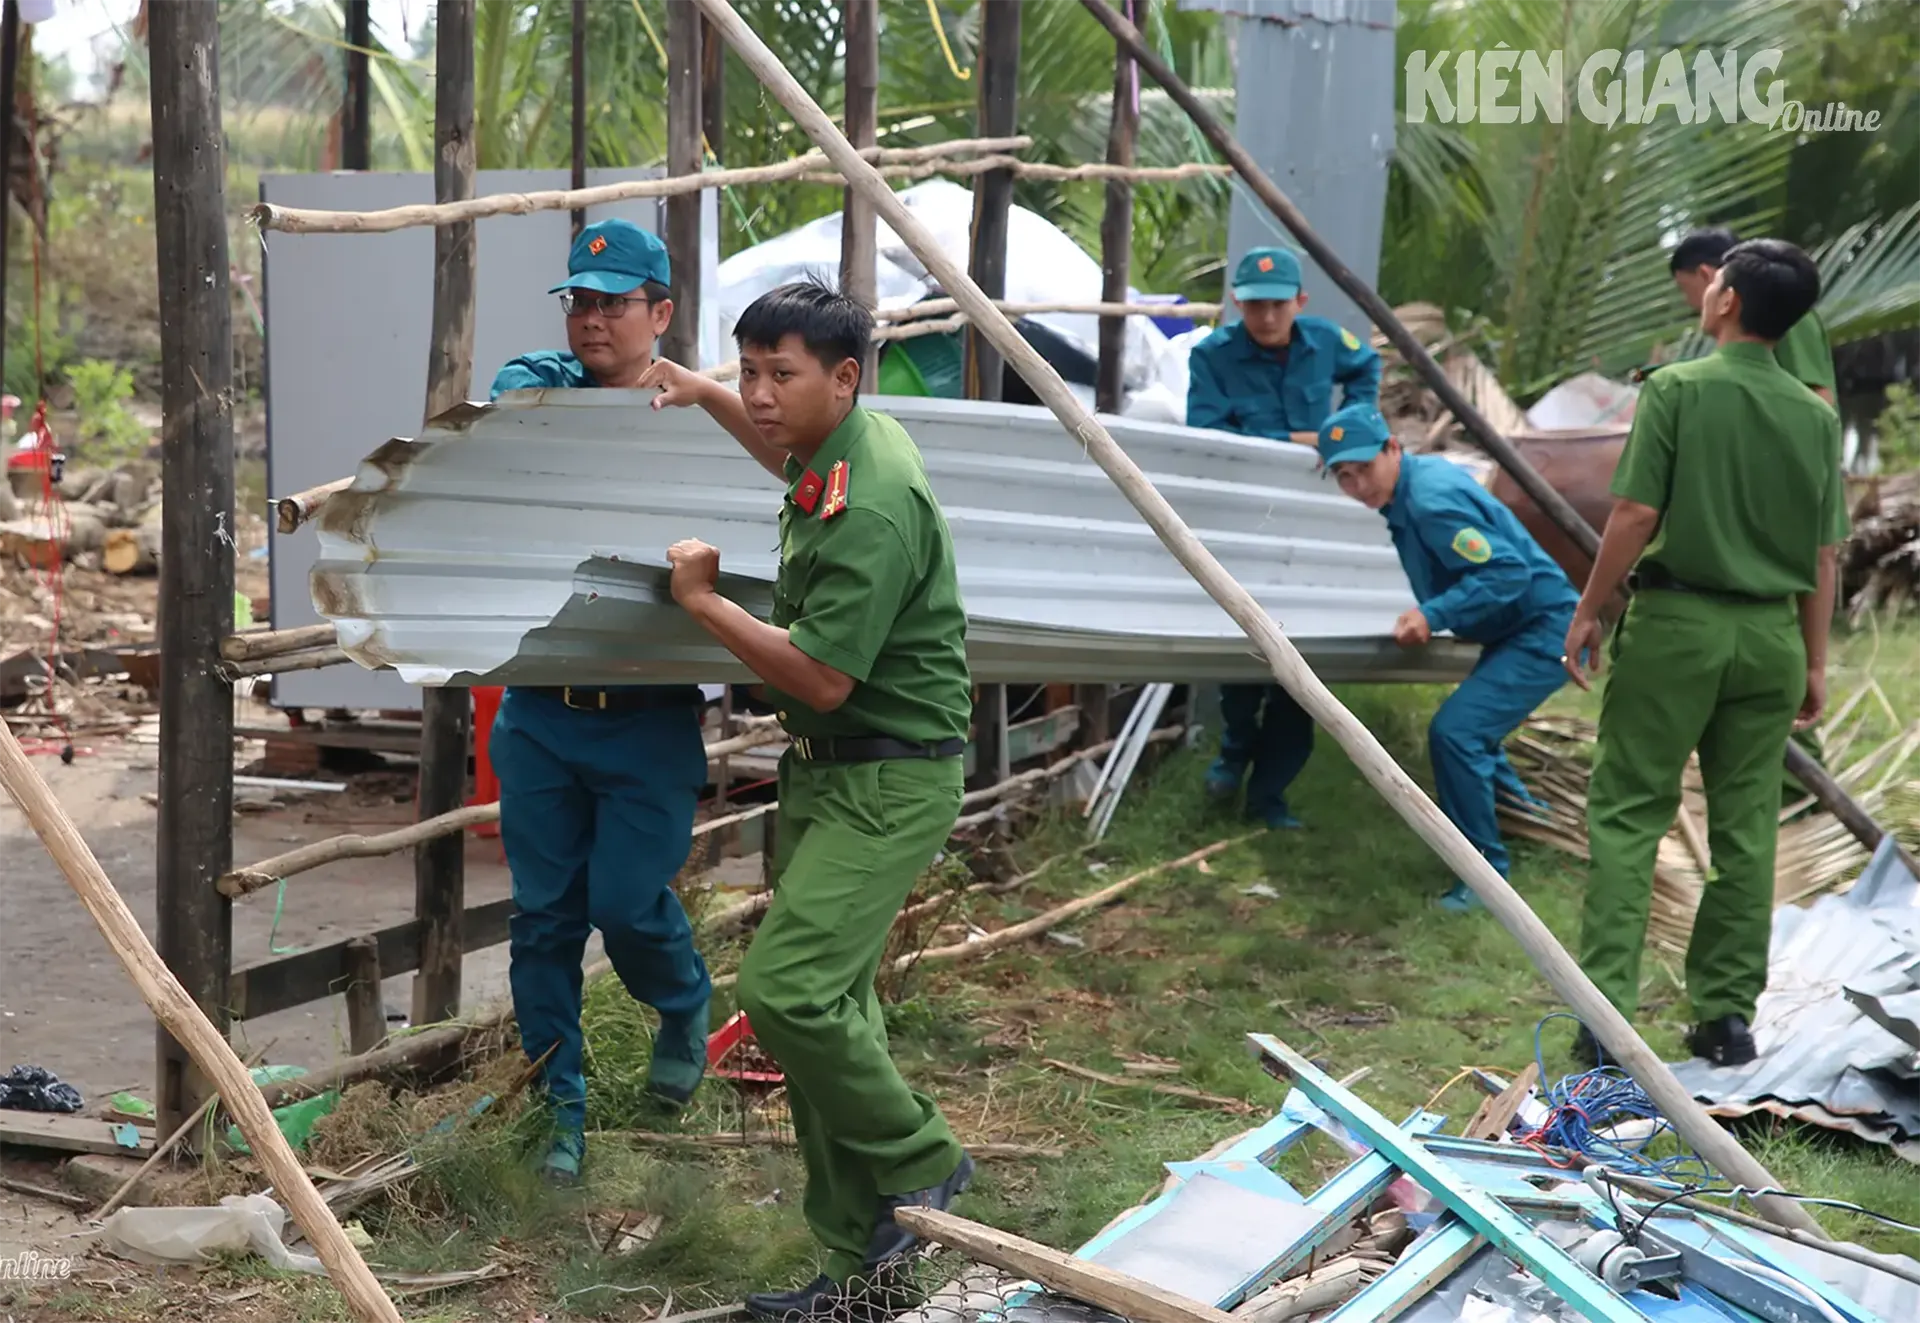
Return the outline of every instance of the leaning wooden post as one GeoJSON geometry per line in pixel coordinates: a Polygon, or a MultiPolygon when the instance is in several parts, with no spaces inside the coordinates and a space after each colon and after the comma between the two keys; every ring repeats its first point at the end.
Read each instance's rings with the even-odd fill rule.
{"type": "MultiPolygon", "coordinates": [[[[981,35],[974,73],[978,81],[978,131],[982,136],[1011,137],[1017,123],[1021,17],[1021,0],[981,0],[981,35]]],[[[978,175],[974,191],[970,268],[971,279],[993,299],[1004,299],[1013,176],[1011,169],[995,169],[978,175]]],[[[965,337],[964,376],[967,398],[996,401],[1002,398],[1002,357],[978,327],[969,327],[965,337]]]]}
{"type": "MultiPolygon", "coordinates": [[[[213,1024],[223,1031],[232,953],[230,902],[214,886],[232,861],[233,693],[218,673],[220,642],[232,632],[235,571],[230,292],[216,5],[161,5],[150,11],[153,166],[162,343],[162,514],[169,550],[159,566],[159,639],[162,655],[156,879],[156,930],[160,955],[213,1024]]],[[[157,1124],[164,1134],[196,1110],[211,1091],[189,1052],[163,1025],[157,1034],[157,1124]]]]}
{"type": "MultiPolygon", "coordinates": [[[[463,954],[464,838],[456,833],[423,843],[415,852],[416,916],[422,925],[420,963],[413,984],[411,1021],[420,1025],[452,1017],[459,1009],[463,954]]],[[[426,410],[428,420],[465,401],[471,382],[474,344],[477,234],[471,221],[436,228],[430,350],[426,410]]],[[[471,198],[475,191],[476,149],[474,134],[474,0],[441,0],[436,11],[436,200],[443,203],[471,198]]],[[[466,795],[472,695],[466,687],[424,687],[418,817],[423,820],[458,809],[466,795]]]]}
{"type": "MultiPolygon", "coordinates": [[[[1111,32],[1121,47],[1177,102],[1252,191],[1289,230],[1321,269],[1361,308],[1476,441],[1556,525],[1589,557],[1597,557],[1599,534],[1570,504],[1466,398],[1421,344],[1411,335],[1383,299],[1341,260],[1217,118],[1146,44],[1136,28],[1101,0],[1082,0],[1083,6],[1111,32]]],[[[1821,766],[1796,745],[1788,741],[1783,756],[1788,771],[1869,851],[1877,848],[1887,832],[1821,766]]],[[[1920,862],[1895,842],[1905,866],[1920,877],[1920,862]]]]}
{"type": "MultiPolygon", "coordinates": [[[[697,0],[747,64],[844,175],[872,199],[882,217],[1063,423],[1075,443],[1106,472],[1172,554],[1254,641],[1279,680],[1338,742],[1381,795],[1474,891],[1514,936],[1556,992],[1581,1016],[1608,1050],[1643,1085],[1653,1102],[1703,1158],[1734,1181],[1754,1188],[1778,1188],[1775,1179],[1697,1104],[1670,1071],[1590,981],[1540,919],[1311,670],[1276,624],[1213,556],[1102,425],[960,267],[946,256],[935,237],[892,193],[779,61],[724,0],[697,0]]],[[[1769,1213],[1787,1224],[1818,1232],[1817,1223],[1794,1201],[1768,1197],[1769,1213]]]]}
{"type": "Polygon", "coordinates": [[[725,44],[711,24],[701,20],[701,112],[702,134],[706,150],[717,164],[724,165],[728,155],[725,144],[725,44]]]}
{"type": "MultiPolygon", "coordinates": [[[[667,169],[670,176],[697,175],[703,170],[701,20],[698,12],[689,3],[667,4],[667,169]]],[[[703,193],[689,192],[668,199],[666,241],[672,269],[674,306],[673,317],[662,343],[663,356],[690,368],[699,368],[703,193]]]]}
{"type": "MultiPolygon", "coordinates": [[[[587,37],[588,21],[586,0],[572,0],[570,19],[570,49],[569,72],[571,99],[570,134],[570,187],[577,191],[586,187],[587,128],[587,37]]],[[[587,223],[585,208],[573,208],[570,213],[571,232],[576,238],[587,223]]]]}
{"type": "MultiPolygon", "coordinates": [[[[1118,178],[1107,181],[1101,232],[1102,302],[1119,303],[1128,302],[1133,201],[1132,183],[1118,178]]],[[[1106,159],[1109,164],[1125,167],[1133,166],[1139,117],[1137,66],[1122,48],[1116,55],[1110,126],[1106,159]]],[[[1100,319],[1095,406],[1101,412],[1118,413],[1123,403],[1127,331],[1127,318],[1109,317],[1100,319]]]]}
{"type": "Polygon", "coordinates": [[[345,88],[341,114],[342,165],[345,170],[365,171],[370,169],[370,108],[369,51],[371,40],[370,0],[348,0],[345,17],[346,65],[345,88]]]}
{"type": "MultiPolygon", "coordinates": [[[[878,40],[878,0],[846,0],[842,7],[845,54],[844,108],[846,137],[858,148],[877,145],[879,57],[878,40]]],[[[842,220],[841,289],[850,297],[871,309],[877,304],[876,268],[877,254],[875,213],[851,186],[844,191],[842,220]]],[[[861,389],[870,395],[877,390],[877,350],[869,343],[862,357],[861,389]]]]}

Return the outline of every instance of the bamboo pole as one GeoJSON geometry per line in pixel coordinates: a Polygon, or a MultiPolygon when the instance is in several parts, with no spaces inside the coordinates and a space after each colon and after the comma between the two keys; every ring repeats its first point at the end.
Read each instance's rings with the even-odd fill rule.
{"type": "Polygon", "coordinates": [[[280,674],[323,668],[347,663],[350,659],[344,650],[336,646],[328,645],[265,655],[242,661],[222,662],[217,667],[219,674],[227,680],[266,674],[280,674]]]}
{"type": "MultiPolygon", "coordinates": [[[[590,188],[490,195],[451,203],[417,204],[369,212],[352,212],[294,208],[262,203],[248,209],[248,218],[262,229],[290,233],[382,233],[409,228],[449,225],[503,215],[523,215],[541,211],[581,209],[641,198],[664,198],[705,189],[770,183],[795,179],[823,167],[827,160],[815,151],[772,165],[596,186],[590,188]]],[[[956,140],[918,148],[868,150],[882,166],[909,166],[948,157],[1014,151],[1031,146],[1031,138],[1016,136],[994,139],[956,140]]]]}
{"type": "Polygon", "coordinates": [[[333,644],[336,633],[335,628],[330,622],[316,625],[282,630],[263,630],[231,635],[220,642],[220,655],[225,661],[239,662],[306,651],[333,644]]]}
{"type": "MultiPolygon", "coordinates": [[[[1311,670],[1278,626],[1225,569],[1059,376],[945,253],[934,236],[853,151],[831,120],[725,0],[696,0],[742,58],[807,133],[874,203],[879,214],[1057,416],[1078,446],[1106,472],[1180,563],[1251,637],[1281,683],[1341,745],[1373,786],[1506,926],[1551,985],[1646,1090],[1653,1102],[1708,1162],[1741,1184],[1776,1189],[1777,1180],[1705,1112],[1621,1014],[1611,1005],[1532,910],[1311,670]]],[[[1769,1213],[1817,1234],[1819,1226],[1797,1203],[1769,1198],[1769,1213]]],[[[1416,355],[1425,353],[1383,305],[1380,309],[1416,355]]],[[[1103,23],[1118,16],[1096,4],[1103,23]]],[[[1546,497],[1566,502],[1548,487],[1546,497]]]]}
{"type": "Polygon", "coordinates": [[[10,725],[0,719],[0,779],[31,824],[163,1028],[180,1043],[235,1116],[240,1128],[357,1319],[370,1323],[402,1323],[399,1314],[305,1174],[243,1063],[158,955],[75,826],[15,739],[10,725]]]}
{"type": "MultiPolygon", "coordinates": [[[[1474,439],[1576,546],[1590,558],[1597,557],[1600,535],[1467,398],[1383,299],[1341,260],[1231,134],[1180,78],[1148,47],[1137,29],[1102,0],[1081,0],[1084,6],[1187,113],[1194,123],[1257,196],[1302,245],[1317,265],[1357,304],[1474,439]]],[[[1876,848],[1887,832],[1811,757],[1789,740],[1782,755],[1787,770],[1869,850],[1876,848]]],[[[1920,878],[1920,862],[1896,842],[1895,848],[1910,871],[1920,878]]]]}
{"type": "MultiPolygon", "coordinates": [[[[1178,316],[1198,320],[1217,319],[1221,314],[1223,305],[1204,303],[1170,305],[1156,304],[1137,304],[1125,301],[1081,303],[1042,303],[995,300],[995,306],[1012,317],[1037,313],[1054,313],[1109,317],[1132,316],[1178,316]]],[[[925,300],[901,307],[877,310],[874,315],[877,322],[907,322],[927,317],[952,315],[959,310],[959,304],[951,298],[925,300]]]]}
{"type": "Polygon", "coordinates": [[[285,534],[293,533],[303,524],[316,517],[331,496],[350,487],[354,479],[347,476],[274,501],[278,532],[285,534]]]}

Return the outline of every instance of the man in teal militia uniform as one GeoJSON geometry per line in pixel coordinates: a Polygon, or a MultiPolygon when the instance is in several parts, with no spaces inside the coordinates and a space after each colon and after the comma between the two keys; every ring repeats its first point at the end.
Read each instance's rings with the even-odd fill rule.
{"type": "MultiPolygon", "coordinates": [[[[1509,857],[1496,821],[1496,790],[1521,805],[1539,806],[1513,770],[1502,745],[1507,736],[1566,681],[1558,653],[1578,597],[1566,575],[1510,511],[1463,468],[1440,456],[1406,455],[1376,408],[1360,404],[1343,408],[1321,425],[1318,445],[1324,462],[1346,494],[1382,513],[1418,603],[1395,621],[1394,638],[1403,647],[1421,646],[1440,631],[1481,645],[1482,652],[1471,673],[1439,707],[1429,726],[1429,751],[1440,808],[1503,878],[1508,875],[1509,857]]],[[[1438,903],[1455,912],[1478,907],[1477,896],[1458,880],[1438,903]]]]}
{"type": "Polygon", "coordinates": [[[774,900],[740,968],[739,995],[757,1039],[781,1066],[808,1178],[804,1214],[828,1255],[821,1275],[798,1290],[748,1295],[748,1309],[767,1318],[867,1317],[891,1295],[876,1279],[915,1245],[891,1216],[901,1206],[946,1207],[970,1180],[973,1166],[933,1101],[909,1088],[891,1060],[874,981],[893,920],[918,879],[943,847],[959,814],[972,689],[952,538],[913,442],[895,420],[859,407],[860,357],[873,329],[869,310],[820,284],[798,283],[775,289],[744,309],[736,325],[741,367],[738,393],[672,365],[656,366],[646,382],[666,388],[655,404],[700,404],[788,486],[780,511],[781,559],[771,624],[715,593],[720,553],[697,540],[670,547],[673,596],[690,614],[765,682],[792,743],[780,766],[774,900]]]}
{"type": "MultiPolygon", "coordinates": [[[[1309,298],[1301,290],[1298,258],[1283,248],[1249,249],[1236,267],[1231,290],[1242,320],[1217,330],[1192,350],[1186,423],[1286,441],[1293,432],[1314,433],[1332,411],[1334,385],[1341,387],[1343,406],[1376,402],[1382,366],[1377,352],[1332,320],[1301,314],[1309,298]]],[[[1207,774],[1207,792],[1216,799],[1231,800],[1246,780],[1246,816],[1276,829],[1300,826],[1287,800],[1287,789],[1312,755],[1314,721],[1283,687],[1270,683],[1221,685],[1222,752],[1207,774]]]]}
{"type": "MultiPolygon", "coordinates": [[[[531,1061],[547,1056],[541,1073],[556,1123],[544,1170],[558,1184],[577,1180],[584,1153],[585,1091],[581,1026],[582,958],[590,927],[600,928],[607,956],[628,992],[661,1014],[648,1075],[648,1089],[671,1106],[688,1102],[704,1074],[711,984],[686,915],[670,884],[687,859],[698,796],[707,779],[698,686],[508,687],[495,722],[489,752],[500,783],[501,835],[512,876],[510,983],[523,1049],[531,1061]]],[[[534,388],[634,387],[653,360],[654,344],[671,320],[669,256],[658,237],[617,218],[586,227],[571,247],[568,278],[552,291],[561,294],[570,352],[541,351],[513,359],[496,374],[491,394],[534,388]]]]}
{"type": "MultiPolygon", "coordinates": [[[[1756,1056],[1749,1024],[1766,981],[1781,792],[1780,755],[1790,730],[1815,722],[1824,708],[1826,652],[1836,581],[1836,547],[1847,534],[1838,415],[1776,362],[1772,347],[1814,305],[1819,273],[1803,251],[1779,240],[1756,240],[1731,248],[1703,293],[1700,326],[1718,345],[1710,356],[1667,366],[1647,379],[1612,487],[1616,502],[1564,648],[1568,672],[1586,688],[1585,660],[1599,666],[1600,610],[1634,568],[1637,592],[1614,634],[1587,807],[1591,858],[1581,940],[1582,967],[1624,1016],[1635,1012],[1656,848],[1676,816],[1687,757],[1697,750],[1708,804],[1709,874],[1684,965],[1694,1020],[1689,1049],[1716,1066],[1744,1065],[1756,1056]]],[[[1598,1047],[1583,1027],[1574,1052],[1592,1062],[1598,1047]]]]}

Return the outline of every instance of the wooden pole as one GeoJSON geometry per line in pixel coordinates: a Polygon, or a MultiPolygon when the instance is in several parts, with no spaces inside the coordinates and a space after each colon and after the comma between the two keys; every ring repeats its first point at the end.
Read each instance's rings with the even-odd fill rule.
{"type": "MultiPolygon", "coordinates": [[[[1021,18],[1021,0],[980,0],[981,35],[976,67],[979,82],[977,126],[981,136],[1011,136],[1017,124],[1021,18]]],[[[992,299],[1004,298],[1013,176],[1011,170],[994,169],[976,178],[969,272],[974,283],[992,299]]],[[[1002,358],[981,328],[970,327],[965,340],[964,380],[968,399],[999,401],[1002,397],[1002,358]]]]}
{"type": "Polygon", "coordinates": [[[6,294],[8,266],[8,241],[12,210],[6,189],[11,176],[11,161],[16,112],[16,90],[20,32],[19,0],[5,0],[0,13],[0,369],[4,368],[6,294]]]}
{"type": "MultiPolygon", "coordinates": [[[[1122,179],[1108,180],[1101,228],[1102,300],[1111,303],[1128,302],[1133,201],[1132,183],[1122,179]]],[[[1133,166],[1138,125],[1138,69],[1123,48],[1116,55],[1109,137],[1106,159],[1109,164],[1126,167],[1133,166]]],[[[1105,317],[1100,320],[1095,405],[1100,412],[1118,413],[1123,403],[1127,321],[1120,317],[1105,317]]]]}
{"type": "MultiPolygon", "coordinates": [[[[571,45],[569,71],[571,87],[571,114],[570,127],[571,149],[571,188],[577,191],[586,188],[587,57],[586,53],[587,21],[587,0],[571,0],[571,45]]],[[[577,207],[571,210],[571,230],[576,239],[586,224],[586,209],[577,207]]]]}
{"type": "Polygon", "coordinates": [[[718,164],[727,160],[725,105],[725,44],[711,24],[701,20],[701,110],[702,134],[706,149],[718,164]]]}
{"type": "MultiPolygon", "coordinates": [[[[226,1037],[155,950],[71,820],[21,748],[9,726],[0,719],[0,780],[29,820],[164,1030],[183,1044],[200,1071],[227,1102],[249,1144],[357,1319],[365,1323],[401,1323],[399,1314],[306,1176],[247,1070],[226,1041],[226,1037]]],[[[213,61],[185,66],[199,69],[198,78],[180,78],[182,51],[212,55],[211,45],[182,41],[202,21],[211,36],[215,5],[154,5],[150,19],[156,103],[165,84],[191,105],[202,98],[188,89],[197,81],[208,99],[215,94],[213,61]]],[[[160,1130],[173,1132],[207,1100],[201,1097],[190,1109],[161,1121],[160,1130]]],[[[155,106],[156,164],[161,150],[163,120],[155,106]]],[[[222,227],[224,214],[216,207],[207,215],[214,228],[222,227]]],[[[214,137],[210,157],[218,179],[219,139],[214,137]]]]}
{"type": "MultiPolygon", "coordinates": [[[[422,924],[420,964],[412,985],[412,1022],[420,1025],[450,1018],[459,1008],[463,948],[464,838],[457,834],[436,837],[415,848],[416,916],[422,924]]],[[[425,415],[428,420],[465,401],[471,383],[475,322],[475,275],[477,236],[472,221],[436,228],[431,342],[425,415]]],[[[436,200],[444,204],[473,197],[477,152],[474,136],[474,0],[441,0],[436,11],[436,200]]],[[[430,687],[423,689],[418,816],[423,821],[459,809],[466,795],[472,696],[467,688],[430,687]]]]}
{"type": "MultiPolygon", "coordinates": [[[[1384,300],[1341,260],[1217,118],[1146,44],[1137,29],[1102,0],[1081,0],[1084,7],[1111,32],[1120,46],[1175,100],[1253,192],[1301,243],[1315,263],[1361,308],[1473,438],[1509,474],[1540,510],[1590,558],[1597,556],[1600,535],[1572,506],[1467,399],[1425,348],[1407,330],[1384,300]]],[[[1886,834],[1883,827],[1806,753],[1789,741],[1782,755],[1788,771],[1869,850],[1875,849],[1886,834]]],[[[1920,877],[1920,865],[1902,848],[1901,858],[1920,877]]]]}
{"type": "MultiPolygon", "coordinates": [[[[689,3],[667,4],[667,167],[670,177],[699,175],[703,168],[701,133],[702,89],[701,17],[689,3]]],[[[701,296],[702,192],[676,195],[667,201],[666,239],[672,270],[674,303],[673,318],[662,340],[662,355],[689,368],[699,368],[699,312],[701,296]]]]}
{"type": "MultiPolygon", "coordinates": [[[[170,551],[159,566],[159,640],[162,655],[156,879],[158,953],[217,1030],[223,1032],[232,951],[230,902],[213,886],[232,858],[232,691],[218,674],[219,645],[233,628],[235,502],[229,273],[224,186],[225,161],[219,97],[217,5],[155,5],[149,15],[155,207],[162,345],[162,516],[170,551]]],[[[195,1112],[211,1090],[187,1048],[162,1023],[157,1035],[157,1125],[165,1133],[195,1112]]]]}
{"type": "MultiPolygon", "coordinates": [[[[942,249],[934,235],[893,195],[788,71],[724,0],[697,0],[744,61],[842,171],[873,200],[880,215],[950,295],[954,296],[1064,425],[1076,446],[1101,466],[1174,556],[1253,640],[1281,683],[1339,743],[1370,783],[1507,927],[1547,980],[1648,1093],[1653,1102],[1700,1155],[1730,1179],[1752,1187],[1779,1188],[1776,1180],[1699,1106],[1666,1066],[1604,997],[1515,890],[1495,871],[1362,724],[1315,675],[1277,625],[1223,567],[1056,373],[942,249]]],[[[1797,1203],[1769,1197],[1769,1213],[1818,1234],[1818,1225],[1797,1203]]]]}
{"type": "Polygon", "coordinates": [[[387,1037],[385,1007],[382,992],[382,974],[377,938],[363,935],[348,942],[350,976],[345,996],[348,1018],[350,1054],[357,1056],[374,1050],[387,1037]]]}
{"type": "MultiPolygon", "coordinates": [[[[845,132],[855,147],[871,147],[877,143],[879,61],[878,38],[878,0],[847,0],[842,6],[845,53],[845,132]]],[[[844,191],[840,281],[843,292],[869,309],[876,306],[876,224],[874,212],[851,186],[844,191]]],[[[869,344],[862,357],[861,388],[870,394],[877,389],[877,351],[869,344]]]]}
{"type": "Polygon", "coordinates": [[[363,171],[370,170],[370,90],[368,49],[371,43],[370,0],[348,0],[345,17],[346,65],[345,89],[342,106],[342,165],[346,170],[363,171]]]}

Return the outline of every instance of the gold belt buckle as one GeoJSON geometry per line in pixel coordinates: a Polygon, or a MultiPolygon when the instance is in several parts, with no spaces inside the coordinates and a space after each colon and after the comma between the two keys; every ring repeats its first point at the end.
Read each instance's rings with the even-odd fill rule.
{"type": "Polygon", "coordinates": [[[812,761],[812,756],[810,742],[806,737],[799,737],[793,742],[802,760],[812,761]]]}
{"type": "Polygon", "coordinates": [[[573,690],[571,686],[563,686],[563,705],[574,710],[604,710],[606,706],[606,693],[604,689],[597,691],[598,705],[591,706],[576,704],[573,700],[573,690]]]}

